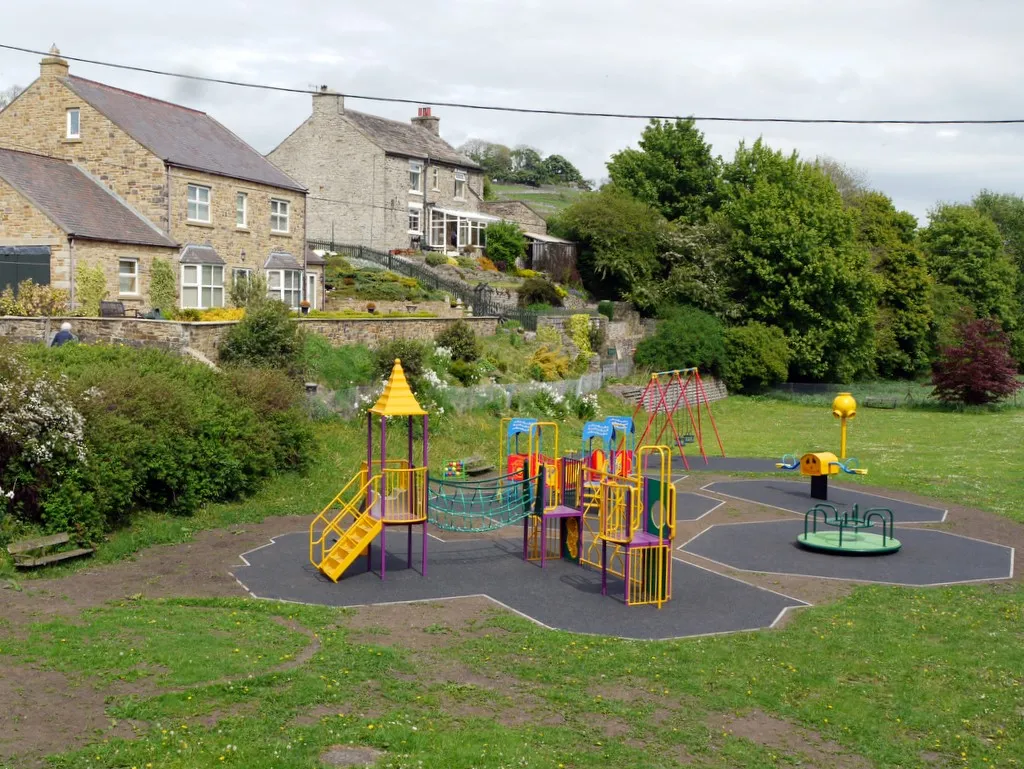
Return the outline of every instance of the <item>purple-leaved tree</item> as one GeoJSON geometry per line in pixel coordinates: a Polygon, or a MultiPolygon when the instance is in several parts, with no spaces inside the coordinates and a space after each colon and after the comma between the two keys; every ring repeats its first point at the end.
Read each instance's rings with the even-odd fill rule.
{"type": "Polygon", "coordinates": [[[982,405],[997,402],[1024,387],[1017,377],[1017,364],[1011,356],[1009,339],[996,320],[986,318],[960,322],[955,331],[958,343],[942,349],[933,371],[934,396],[942,402],[961,405],[982,405]]]}

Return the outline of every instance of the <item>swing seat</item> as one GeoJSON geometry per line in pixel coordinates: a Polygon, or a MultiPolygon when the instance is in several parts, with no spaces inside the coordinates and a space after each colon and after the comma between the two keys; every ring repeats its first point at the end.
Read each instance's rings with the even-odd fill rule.
{"type": "Polygon", "coordinates": [[[681,440],[682,440],[683,445],[689,445],[695,443],[695,436],[692,434],[687,434],[682,436],[681,440]]]}

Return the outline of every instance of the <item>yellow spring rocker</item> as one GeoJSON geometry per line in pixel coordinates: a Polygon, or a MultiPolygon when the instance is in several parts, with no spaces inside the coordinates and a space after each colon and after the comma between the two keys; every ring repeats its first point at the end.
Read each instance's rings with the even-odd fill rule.
{"type": "Polygon", "coordinates": [[[857,467],[857,459],[846,457],[848,420],[856,416],[857,403],[850,393],[838,393],[832,404],[832,414],[841,420],[841,441],[839,458],[833,452],[815,452],[803,454],[798,460],[795,454],[786,454],[780,463],[776,463],[776,467],[787,470],[799,470],[801,475],[811,478],[811,498],[827,501],[828,488],[827,484],[829,476],[837,475],[841,472],[858,475],[866,475],[868,470],[857,467]]]}

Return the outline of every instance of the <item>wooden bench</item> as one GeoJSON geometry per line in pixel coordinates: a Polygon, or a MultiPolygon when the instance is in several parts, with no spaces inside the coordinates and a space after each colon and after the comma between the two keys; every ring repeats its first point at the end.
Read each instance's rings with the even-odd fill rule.
{"type": "Polygon", "coordinates": [[[495,467],[479,456],[474,455],[463,460],[464,469],[467,476],[474,476],[483,475],[495,471],[495,467]]]}
{"type": "Polygon", "coordinates": [[[29,539],[11,543],[7,548],[8,553],[14,558],[15,566],[21,568],[32,568],[46,565],[68,559],[79,557],[93,553],[95,549],[89,548],[80,548],[56,552],[49,552],[51,548],[66,544],[70,541],[70,537],[66,532],[52,535],[29,539]]]}

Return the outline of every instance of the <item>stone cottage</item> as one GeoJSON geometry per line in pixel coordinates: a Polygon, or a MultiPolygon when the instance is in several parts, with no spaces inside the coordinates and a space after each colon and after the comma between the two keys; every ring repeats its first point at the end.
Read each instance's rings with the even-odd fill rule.
{"type": "Polygon", "coordinates": [[[408,124],[345,108],[344,96],[324,88],[313,96],[312,115],[267,156],[270,160],[308,188],[308,234],[311,239],[370,247],[380,250],[419,248],[454,252],[483,246],[486,224],[505,218],[518,220],[527,231],[547,232],[544,220],[525,206],[512,204],[508,211],[492,212],[483,200],[483,171],[440,137],[439,120],[428,107],[421,107],[408,124]]]}
{"type": "Polygon", "coordinates": [[[128,308],[149,309],[149,278],[155,256],[173,261],[180,307],[204,309],[225,306],[232,281],[246,280],[257,270],[265,273],[271,294],[296,308],[305,297],[315,307],[322,306],[323,260],[306,249],[306,189],[213,118],[203,112],[70,75],[68,63],[55,48],[41,61],[40,76],[0,113],[0,278],[9,283],[24,273],[74,293],[78,265],[100,265],[106,273],[109,298],[122,301],[128,308]]]}

